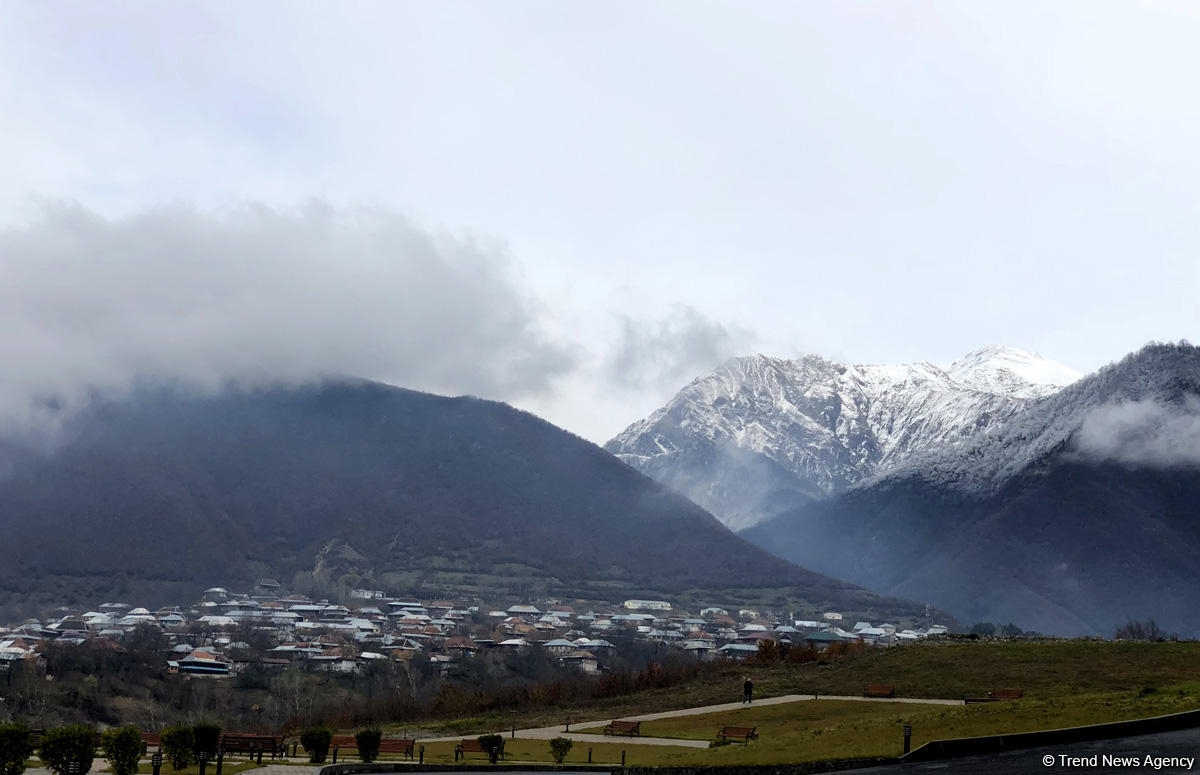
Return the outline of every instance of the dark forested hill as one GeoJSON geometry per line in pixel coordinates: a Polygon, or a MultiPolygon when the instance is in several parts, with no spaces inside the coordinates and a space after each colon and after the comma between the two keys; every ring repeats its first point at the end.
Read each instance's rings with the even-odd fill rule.
{"type": "Polygon", "coordinates": [[[917,609],[802,569],[744,542],[695,504],[637,473],[596,446],[506,405],[470,398],[444,398],[366,382],[340,382],[296,389],[272,389],[198,398],[167,391],[146,391],[122,401],[99,403],[64,427],[53,454],[13,455],[0,475],[0,532],[5,537],[0,582],[7,606],[120,596],[149,604],[186,599],[210,584],[246,584],[260,576],[314,576],[327,584],[413,591],[478,590],[488,595],[549,592],[620,596],[631,592],[698,595],[768,589],[799,607],[804,602],[897,617],[917,609]]]}
{"type": "Polygon", "coordinates": [[[1200,604],[1200,348],[1183,345],[1152,345],[1036,404],[992,433],[912,459],[891,474],[821,503],[815,503],[746,531],[743,535],[791,560],[887,593],[928,601],[965,621],[1009,622],[1051,633],[1109,635],[1126,620],[1155,618],[1166,630],[1200,637],[1195,611],[1200,604]]]}

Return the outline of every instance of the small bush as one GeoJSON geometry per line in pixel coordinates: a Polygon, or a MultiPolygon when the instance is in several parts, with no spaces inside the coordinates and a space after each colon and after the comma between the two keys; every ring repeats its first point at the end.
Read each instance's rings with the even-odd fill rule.
{"type": "Polygon", "coordinates": [[[382,731],[378,728],[363,729],[356,733],[355,738],[360,758],[363,762],[373,762],[378,757],[381,739],[382,739],[382,731]]]}
{"type": "Polygon", "coordinates": [[[1152,618],[1144,622],[1132,620],[1128,621],[1126,625],[1117,628],[1114,637],[1119,640],[1158,641],[1170,639],[1175,640],[1178,636],[1173,634],[1169,635],[1152,618]]]}
{"type": "Polygon", "coordinates": [[[554,761],[558,764],[562,764],[573,745],[573,740],[562,737],[550,739],[549,743],[554,761]]]}
{"type": "Polygon", "coordinates": [[[480,746],[487,754],[492,764],[495,764],[503,753],[505,740],[501,735],[494,734],[480,736],[478,739],[480,746]]]}
{"type": "Polygon", "coordinates": [[[67,775],[71,764],[77,764],[79,775],[86,775],[92,767],[95,751],[95,731],[86,725],[72,725],[49,730],[43,736],[40,753],[40,757],[45,765],[59,775],[67,775]]]}
{"type": "Polygon", "coordinates": [[[142,748],[141,735],[140,730],[133,726],[126,726],[107,730],[101,733],[101,744],[113,775],[136,775],[142,748]]]}
{"type": "Polygon", "coordinates": [[[195,742],[193,728],[189,726],[176,726],[164,729],[160,736],[160,749],[175,771],[185,769],[192,763],[193,753],[195,749],[195,742]]]}
{"type": "Polygon", "coordinates": [[[197,757],[202,753],[207,754],[210,758],[216,756],[222,727],[215,723],[205,722],[197,724],[192,727],[194,742],[194,751],[197,757]]]}
{"type": "Polygon", "coordinates": [[[23,723],[0,724],[0,775],[20,775],[25,771],[27,759],[31,756],[34,750],[31,729],[23,723]]]}
{"type": "Polygon", "coordinates": [[[332,737],[332,730],[319,726],[314,726],[303,730],[300,735],[300,742],[309,757],[310,763],[323,763],[328,753],[332,737]]]}

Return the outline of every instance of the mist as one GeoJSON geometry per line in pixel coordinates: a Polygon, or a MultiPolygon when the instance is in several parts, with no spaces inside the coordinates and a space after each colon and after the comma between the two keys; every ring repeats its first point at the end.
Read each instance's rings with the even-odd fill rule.
{"type": "Polygon", "coordinates": [[[1189,394],[1181,404],[1168,404],[1152,400],[1146,400],[1107,404],[1094,408],[1088,413],[1075,437],[1076,452],[1085,457],[1125,464],[1165,468],[1200,466],[1200,397],[1189,394]]]}
{"type": "Polygon", "coordinates": [[[673,392],[732,357],[746,354],[759,337],[742,327],[711,319],[688,305],[674,305],[668,313],[657,319],[634,318],[626,315],[618,316],[619,333],[605,363],[606,381],[627,390],[650,388],[673,392]]]}
{"type": "Polygon", "coordinates": [[[378,208],[335,208],[316,201],[292,210],[249,204],[209,213],[182,204],[108,219],[77,204],[43,204],[32,221],[0,232],[0,417],[6,424],[32,420],[45,405],[70,408],[94,393],[115,394],[145,380],[168,379],[205,390],[230,384],[297,383],[328,376],[355,375],[434,392],[509,400],[543,393],[574,368],[577,358],[572,346],[551,340],[543,331],[541,303],[521,288],[519,274],[503,246],[493,241],[426,230],[400,213],[378,208]]]}

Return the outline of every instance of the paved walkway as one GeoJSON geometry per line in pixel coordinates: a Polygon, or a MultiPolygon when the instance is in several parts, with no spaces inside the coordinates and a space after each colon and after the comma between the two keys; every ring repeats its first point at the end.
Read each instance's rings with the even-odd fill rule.
{"type": "MultiPolygon", "coordinates": [[[[662,745],[701,748],[709,748],[709,741],[672,738],[609,736],[598,734],[569,731],[565,725],[503,731],[504,736],[522,739],[546,740],[558,737],[565,737],[574,741],[595,743],[616,742],[638,745],[662,745]]],[[[757,707],[815,700],[819,698],[807,695],[787,695],[760,699],[748,706],[741,702],[735,702],[645,714],[619,717],[620,721],[647,721],[737,710],[747,707],[757,707]]],[[[962,700],[926,699],[914,698],[866,698],[858,696],[842,696],[820,695],[821,700],[904,703],[958,706],[965,704],[962,700]]],[[[571,722],[569,726],[582,729],[606,726],[612,718],[595,721],[571,722]]],[[[445,742],[462,740],[461,736],[423,739],[420,742],[445,742]]]]}

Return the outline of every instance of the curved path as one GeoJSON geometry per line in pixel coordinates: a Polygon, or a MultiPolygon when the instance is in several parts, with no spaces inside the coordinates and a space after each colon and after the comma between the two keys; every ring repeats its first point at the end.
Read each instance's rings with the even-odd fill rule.
{"type": "MultiPolygon", "coordinates": [[[[610,736],[569,731],[569,727],[583,729],[606,726],[612,718],[593,721],[573,721],[568,725],[502,731],[503,736],[524,739],[546,740],[558,737],[565,737],[577,742],[589,742],[593,743],[616,742],[638,745],[660,745],[702,748],[708,748],[710,743],[706,740],[692,740],[669,738],[610,736]]],[[[813,695],[805,694],[762,698],[750,704],[755,707],[806,701],[825,700],[925,704],[940,705],[964,705],[962,700],[903,698],[867,698],[856,696],[813,695]]],[[[747,707],[742,701],[720,704],[694,707],[646,714],[616,717],[624,721],[646,721],[736,710],[747,707]]],[[[454,737],[422,738],[421,742],[445,742],[462,740],[462,735],[454,737]]]]}

